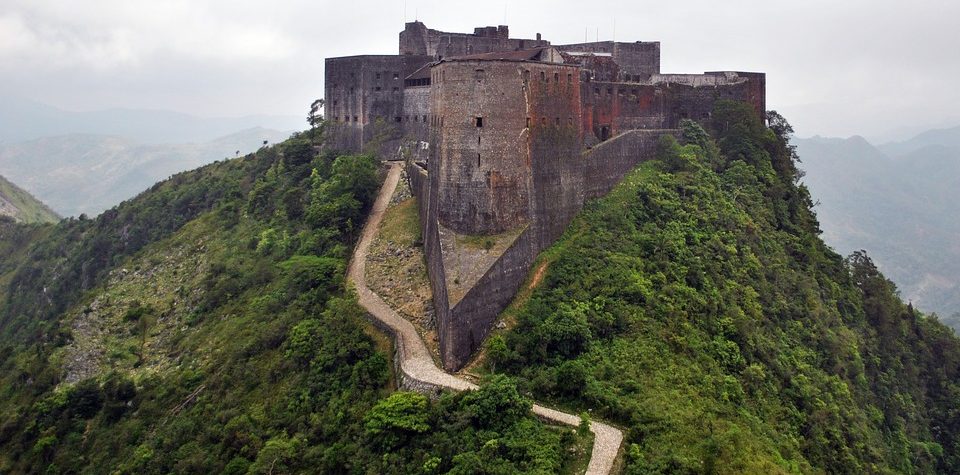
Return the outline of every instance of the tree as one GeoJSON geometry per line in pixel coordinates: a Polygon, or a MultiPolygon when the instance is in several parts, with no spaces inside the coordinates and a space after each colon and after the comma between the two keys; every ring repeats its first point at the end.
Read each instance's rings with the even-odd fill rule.
{"type": "Polygon", "coordinates": [[[322,99],[317,99],[311,103],[309,112],[307,117],[307,121],[312,130],[321,124],[323,120],[323,115],[319,112],[324,106],[326,100],[322,99]]]}
{"type": "Polygon", "coordinates": [[[428,421],[428,401],[426,396],[418,393],[401,391],[395,393],[380,401],[367,413],[365,425],[368,434],[380,439],[386,447],[394,446],[409,434],[424,433],[430,430],[430,425],[428,421]]]}

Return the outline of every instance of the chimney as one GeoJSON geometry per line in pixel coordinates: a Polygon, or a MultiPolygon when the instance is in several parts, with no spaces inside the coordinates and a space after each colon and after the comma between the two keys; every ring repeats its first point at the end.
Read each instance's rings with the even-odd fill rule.
{"type": "Polygon", "coordinates": [[[536,33],[536,39],[537,41],[541,41],[542,38],[540,33],[536,33]]]}

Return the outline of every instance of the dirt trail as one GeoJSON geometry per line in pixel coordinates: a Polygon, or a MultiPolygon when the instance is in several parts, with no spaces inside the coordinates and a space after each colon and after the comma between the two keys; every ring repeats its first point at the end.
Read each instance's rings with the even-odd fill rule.
{"type": "MultiPolygon", "coordinates": [[[[457,391],[477,389],[477,385],[447,373],[435,365],[425,345],[413,325],[402,317],[365,285],[365,266],[370,245],[377,233],[381,221],[400,178],[403,163],[393,162],[371,212],[364,227],[361,239],[356,248],[349,267],[348,277],[355,287],[360,303],[373,317],[393,332],[402,377],[428,387],[440,387],[457,391]]],[[[623,435],[620,430],[601,422],[593,421],[590,428],[595,438],[590,461],[586,471],[586,475],[605,475],[610,473],[622,442],[623,435]]],[[[548,421],[574,426],[580,423],[579,416],[565,413],[535,404],[532,409],[535,414],[548,421]]]]}

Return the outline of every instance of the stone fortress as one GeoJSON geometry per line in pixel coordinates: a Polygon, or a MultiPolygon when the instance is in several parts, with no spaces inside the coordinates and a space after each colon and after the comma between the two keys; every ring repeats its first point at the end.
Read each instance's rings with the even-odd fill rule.
{"type": "Polygon", "coordinates": [[[603,196],[635,166],[653,157],[661,135],[676,134],[681,120],[708,121],[718,99],[748,102],[762,118],[765,113],[765,74],[727,71],[698,74],[661,74],[659,42],[596,42],[555,46],[542,39],[510,39],[507,26],[476,28],[472,34],[435,31],[418,22],[410,22],[399,35],[399,54],[327,58],[325,66],[325,112],[332,148],[410,158],[406,171],[418,203],[425,256],[433,294],[442,363],[449,371],[461,368],[478,349],[528,276],[538,254],[556,240],[588,199],[603,196]]]}

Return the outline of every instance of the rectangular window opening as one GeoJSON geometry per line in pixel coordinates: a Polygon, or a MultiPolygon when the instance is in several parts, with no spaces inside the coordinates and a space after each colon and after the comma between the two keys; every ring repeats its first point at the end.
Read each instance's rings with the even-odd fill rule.
{"type": "Polygon", "coordinates": [[[475,122],[476,127],[478,128],[482,128],[483,126],[483,118],[481,117],[476,117],[475,122]]]}

